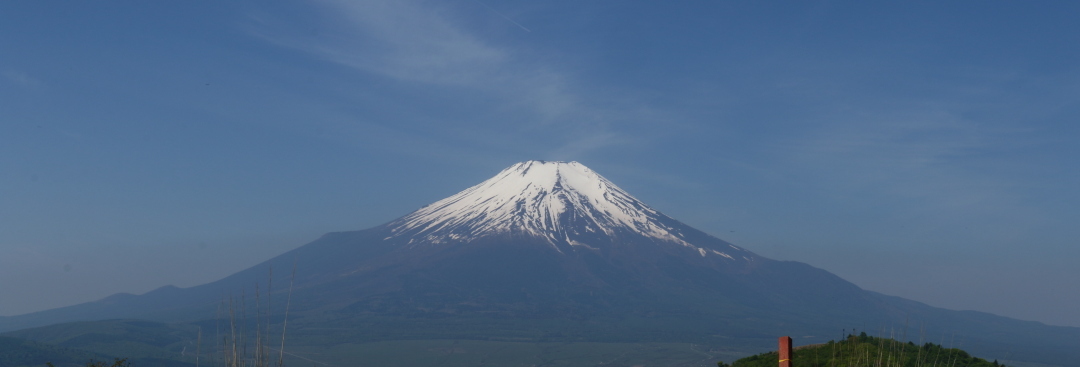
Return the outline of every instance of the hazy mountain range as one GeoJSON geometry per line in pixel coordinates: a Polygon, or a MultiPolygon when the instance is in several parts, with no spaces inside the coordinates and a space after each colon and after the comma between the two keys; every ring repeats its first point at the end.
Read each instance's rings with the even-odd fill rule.
{"type": "Polygon", "coordinates": [[[797,262],[772,260],[688,226],[650,207],[578,162],[529,161],[513,165],[488,180],[386,224],[361,231],[336,232],[219,281],[184,289],[169,286],[141,295],[119,294],[94,302],[18,316],[0,318],[0,332],[67,322],[124,318],[197,324],[217,317],[223,300],[243,296],[251,304],[258,283],[275,325],[280,325],[288,302],[290,336],[303,343],[402,340],[462,339],[537,342],[685,342],[706,345],[729,345],[748,351],[772,349],[776,336],[791,334],[799,345],[835,339],[851,329],[928,341],[954,340],[978,357],[1074,366],[1080,358],[1080,328],[1051,326],[971,311],[951,311],[864,290],[824,270],[797,262]]]}

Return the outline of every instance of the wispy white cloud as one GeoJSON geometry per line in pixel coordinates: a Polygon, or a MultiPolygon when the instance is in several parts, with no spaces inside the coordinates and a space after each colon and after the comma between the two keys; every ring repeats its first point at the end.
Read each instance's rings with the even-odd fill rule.
{"type": "Polygon", "coordinates": [[[322,58],[363,71],[401,81],[444,86],[462,87],[501,95],[511,103],[530,108],[549,121],[579,109],[579,97],[570,92],[564,76],[547,65],[526,62],[517,58],[511,50],[496,46],[469,32],[453,21],[454,17],[450,11],[428,4],[411,1],[368,1],[360,2],[328,0],[317,3],[322,5],[324,31],[317,37],[304,37],[282,32],[280,26],[263,17],[254,18],[259,24],[251,28],[253,33],[277,44],[304,51],[322,58]]]}
{"type": "Polygon", "coordinates": [[[322,42],[298,46],[340,63],[400,79],[431,83],[470,85],[478,85],[491,82],[505,66],[509,55],[504,51],[488,45],[453,25],[445,16],[434,9],[406,1],[367,1],[363,2],[325,1],[329,9],[336,17],[330,19],[340,32],[322,42]]]}
{"type": "MultiPolygon", "coordinates": [[[[253,15],[247,29],[255,36],[278,45],[379,78],[394,82],[391,93],[416,93],[424,98],[463,101],[478,106],[475,111],[451,116],[423,110],[433,106],[420,104],[408,111],[410,118],[396,112],[377,118],[361,117],[352,111],[335,112],[334,125],[345,126],[350,114],[355,115],[355,126],[344,128],[354,137],[358,127],[369,135],[388,134],[387,140],[414,141],[414,153],[437,155],[436,160],[450,155],[499,154],[533,159],[589,160],[598,153],[611,151],[648,140],[650,136],[639,134],[641,125],[671,124],[670,111],[653,108],[641,101],[649,97],[623,87],[596,84],[576,73],[577,69],[552,61],[560,57],[537,58],[528,44],[532,33],[515,31],[510,38],[526,35],[520,42],[509,42],[474,29],[463,18],[479,16],[497,16],[481,6],[464,6],[453,8],[454,4],[417,1],[352,1],[328,0],[318,2],[318,32],[292,31],[295,25],[270,15],[253,15]],[[415,126],[404,130],[393,125],[402,121],[415,126]],[[456,152],[436,151],[435,147],[446,147],[456,152]]],[[[388,152],[401,149],[387,146],[388,152]]]]}

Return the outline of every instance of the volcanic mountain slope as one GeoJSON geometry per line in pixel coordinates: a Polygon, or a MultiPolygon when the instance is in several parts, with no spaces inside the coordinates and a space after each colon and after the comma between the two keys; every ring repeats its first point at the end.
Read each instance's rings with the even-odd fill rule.
{"type": "MultiPolygon", "coordinates": [[[[499,315],[503,317],[563,317],[582,318],[617,315],[655,317],[675,311],[685,314],[712,313],[717,307],[729,310],[731,315],[750,314],[798,302],[823,308],[842,309],[857,301],[869,306],[873,301],[858,288],[823,271],[800,264],[776,262],[706,234],[670,218],[640,202],[609,181],[579,163],[533,161],[516,164],[488,180],[382,226],[359,232],[336,233],[269,262],[279,269],[288,269],[292,260],[298,261],[297,289],[312,308],[342,307],[352,312],[403,315],[499,315]],[[791,284],[775,281],[794,271],[801,275],[791,284]]],[[[251,277],[259,274],[238,274],[235,278],[251,277]]]]}
{"type": "Polygon", "coordinates": [[[873,301],[858,288],[823,271],[800,264],[776,262],[706,234],[670,218],[640,202],[609,181],[579,163],[533,161],[516,164],[488,180],[382,226],[360,232],[335,234],[280,258],[278,268],[287,268],[286,260],[294,257],[305,276],[297,280],[301,286],[321,289],[305,297],[321,304],[340,304],[352,310],[407,314],[498,315],[513,317],[586,317],[615,314],[654,317],[675,310],[685,314],[708,313],[719,306],[733,312],[753,313],[798,302],[818,308],[845,309],[854,301],[869,307],[873,301]],[[792,284],[775,281],[794,272],[800,275],[792,284]]]}
{"type": "Polygon", "coordinates": [[[274,310],[284,310],[286,284],[294,283],[289,325],[301,339],[362,340],[464,338],[575,341],[684,341],[702,343],[744,343],[770,345],[775,335],[800,335],[808,342],[828,339],[843,328],[921,327],[930,335],[945,333],[967,335],[972,352],[1009,350],[1014,357],[1026,354],[1037,360],[1058,361],[1080,355],[1056,350],[1060,337],[1080,338],[1080,330],[1018,321],[981,313],[948,311],[866,291],[825,271],[800,263],[771,260],[692,228],[654,210],[588,168],[576,162],[529,161],[510,166],[491,179],[383,225],[362,231],[331,233],[311,243],[216,282],[186,289],[167,287],[141,296],[119,295],[96,302],[0,320],[0,331],[59,322],[113,318],[139,318],[163,321],[195,321],[212,318],[223,297],[265,282],[273,268],[274,310]]]}

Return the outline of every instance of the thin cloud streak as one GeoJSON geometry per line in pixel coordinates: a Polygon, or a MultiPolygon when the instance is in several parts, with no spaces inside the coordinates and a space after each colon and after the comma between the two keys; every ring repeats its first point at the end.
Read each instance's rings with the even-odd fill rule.
{"type": "Polygon", "coordinates": [[[321,2],[322,27],[328,30],[316,37],[291,34],[269,17],[252,17],[247,30],[251,34],[280,46],[300,51],[366,73],[404,83],[418,84],[420,88],[443,88],[460,95],[497,100],[502,117],[482,117],[468,123],[473,129],[460,134],[467,140],[486,136],[519,141],[517,149],[532,149],[534,154],[551,154],[554,146],[555,155],[576,159],[591,152],[608,148],[625,140],[609,138],[618,135],[607,121],[642,119],[604,101],[616,101],[625,99],[605,97],[603,92],[592,91],[587,98],[573,91],[580,88],[568,82],[573,79],[555,66],[524,59],[508,48],[495,46],[453,22],[452,13],[422,3],[406,1],[381,1],[355,2],[330,0],[321,2]],[[549,130],[541,144],[535,137],[539,129],[549,130]],[[599,141],[604,144],[585,144],[599,141]],[[560,134],[549,131],[565,131],[560,134]]]}
{"type": "Polygon", "coordinates": [[[473,0],[481,5],[482,5],[501,17],[517,26],[523,30],[531,33],[532,31],[519,23],[488,5],[478,0],[473,0]]]}
{"type": "Polygon", "coordinates": [[[330,31],[319,37],[300,37],[281,34],[275,24],[265,19],[255,19],[258,25],[248,30],[253,34],[279,45],[303,51],[327,60],[366,72],[405,82],[468,88],[501,95],[513,103],[526,104],[548,121],[573,112],[580,98],[569,92],[564,77],[546,67],[516,60],[511,52],[491,45],[461,29],[437,10],[409,1],[370,1],[366,2],[324,1],[323,20],[330,31]]]}

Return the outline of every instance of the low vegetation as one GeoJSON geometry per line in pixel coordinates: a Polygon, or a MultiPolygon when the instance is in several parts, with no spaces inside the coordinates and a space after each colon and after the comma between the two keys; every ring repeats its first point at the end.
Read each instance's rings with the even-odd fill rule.
{"type": "MultiPolygon", "coordinates": [[[[92,360],[85,365],[85,367],[130,367],[130,363],[125,359],[116,358],[111,364],[107,362],[101,361],[94,361],[92,360]]],[[[52,363],[47,361],[46,366],[49,367],[57,367],[52,363]]]]}
{"type": "Polygon", "coordinates": [[[84,361],[106,357],[100,354],[84,351],[18,338],[0,336],[0,366],[6,366],[16,367],[27,366],[40,367],[51,361],[60,367],[75,366],[81,366],[84,361]]]}

